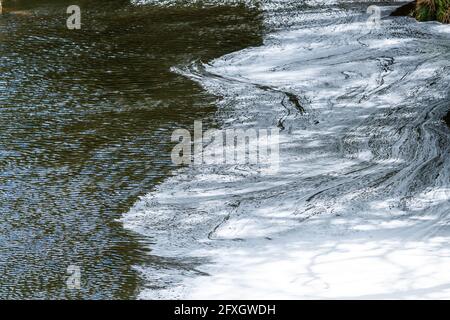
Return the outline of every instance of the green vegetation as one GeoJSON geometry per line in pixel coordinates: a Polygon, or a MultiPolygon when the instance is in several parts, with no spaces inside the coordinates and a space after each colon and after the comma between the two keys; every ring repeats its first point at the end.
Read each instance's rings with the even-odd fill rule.
{"type": "Polygon", "coordinates": [[[450,23],[450,0],[417,0],[416,6],[415,13],[416,18],[420,21],[424,21],[437,20],[444,23],[450,23]]]}

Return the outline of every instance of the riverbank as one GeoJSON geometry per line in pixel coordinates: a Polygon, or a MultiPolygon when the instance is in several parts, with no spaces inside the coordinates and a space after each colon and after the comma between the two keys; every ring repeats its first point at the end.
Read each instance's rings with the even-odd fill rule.
{"type": "Polygon", "coordinates": [[[444,23],[450,23],[450,0],[418,0],[407,4],[399,8],[392,13],[392,16],[411,16],[415,17],[418,21],[430,21],[435,20],[444,23]]]}

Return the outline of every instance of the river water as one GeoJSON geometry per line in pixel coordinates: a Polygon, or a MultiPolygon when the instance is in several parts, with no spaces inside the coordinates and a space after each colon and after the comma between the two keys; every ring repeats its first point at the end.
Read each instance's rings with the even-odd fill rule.
{"type": "Polygon", "coordinates": [[[0,18],[0,172],[0,298],[47,298],[124,299],[135,298],[146,284],[133,267],[137,265],[168,265],[171,261],[150,255],[147,246],[152,239],[127,231],[118,220],[141,195],[145,195],[172,172],[170,135],[175,128],[192,126],[193,119],[204,119],[205,125],[213,121],[215,98],[189,79],[169,71],[172,66],[185,65],[194,60],[208,60],[250,46],[261,44],[262,25],[260,11],[242,6],[186,6],[162,7],[131,4],[127,1],[76,1],[82,9],[82,30],[66,29],[66,9],[73,1],[4,1],[4,13],[0,18]],[[80,289],[70,289],[65,285],[68,277],[67,269],[71,265],[80,268],[80,289]]]}

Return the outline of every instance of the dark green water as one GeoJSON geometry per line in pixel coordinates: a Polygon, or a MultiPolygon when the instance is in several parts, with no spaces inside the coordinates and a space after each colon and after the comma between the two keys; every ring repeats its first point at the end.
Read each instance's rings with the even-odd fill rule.
{"type": "Polygon", "coordinates": [[[66,7],[73,2],[55,1],[7,1],[0,20],[0,298],[52,298],[123,299],[135,297],[142,283],[132,265],[154,263],[157,259],[143,249],[137,236],[123,229],[117,220],[141,196],[148,192],[174,169],[170,161],[170,135],[174,129],[191,127],[195,118],[213,122],[215,98],[207,95],[194,83],[169,71],[170,66],[185,64],[197,59],[208,60],[248,46],[260,44],[262,28],[261,16],[258,11],[242,7],[182,7],[160,8],[149,6],[132,7],[127,1],[77,1],[82,10],[82,30],[66,30],[66,7]],[[68,265],[78,265],[81,270],[81,289],[69,290],[66,285],[68,265]]]}

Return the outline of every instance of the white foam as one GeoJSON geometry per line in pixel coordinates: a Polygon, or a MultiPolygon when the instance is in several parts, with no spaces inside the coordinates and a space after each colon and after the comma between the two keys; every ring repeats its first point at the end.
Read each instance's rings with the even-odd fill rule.
{"type": "Polygon", "coordinates": [[[408,18],[384,19],[380,29],[367,30],[364,6],[346,10],[333,7],[280,10],[266,9],[266,24],[278,26],[274,32],[267,35],[263,46],[230,54],[202,66],[194,65],[174,69],[200,84],[208,91],[224,98],[219,103],[219,116],[227,119],[227,126],[262,128],[274,126],[282,118],[285,129],[280,136],[280,165],[277,175],[266,175],[251,166],[212,166],[183,169],[137,203],[123,218],[124,226],[153,238],[152,254],[172,259],[174,267],[140,267],[141,274],[159,286],[141,292],[142,298],[357,298],[450,298],[450,261],[447,243],[450,237],[448,218],[450,211],[450,142],[449,129],[439,121],[449,106],[450,63],[449,36],[429,24],[419,24],[408,18]],[[288,113],[281,103],[284,91],[297,95],[308,113],[302,115],[290,104],[288,113]],[[317,23],[310,23],[314,16],[322,19],[317,23]]]}

